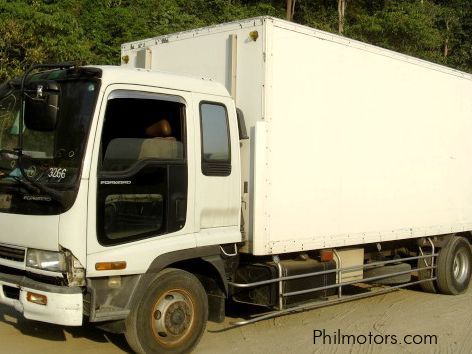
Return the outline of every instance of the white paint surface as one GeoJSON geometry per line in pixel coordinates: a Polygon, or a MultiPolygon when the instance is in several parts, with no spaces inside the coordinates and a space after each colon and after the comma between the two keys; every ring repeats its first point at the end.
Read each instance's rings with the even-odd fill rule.
{"type": "Polygon", "coordinates": [[[38,321],[69,326],[78,326],[82,325],[83,313],[83,296],[81,293],[75,294],[63,294],[41,291],[25,287],[20,287],[16,284],[0,281],[0,304],[7,305],[14,308],[17,311],[23,314],[25,318],[38,321]],[[32,303],[27,300],[27,292],[32,292],[36,294],[45,295],[47,298],[47,305],[42,305],[32,303]],[[2,288],[4,286],[16,287],[20,289],[20,295],[18,300],[6,297],[2,288]]]}
{"type": "Polygon", "coordinates": [[[139,48],[147,47],[153,51],[152,68],[196,75],[206,75],[230,88],[231,59],[230,36],[236,34],[238,39],[236,104],[243,110],[252,141],[241,146],[241,184],[248,180],[251,195],[242,195],[244,227],[248,240],[245,250],[258,255],[343,246],[472,230],[472,144],[469,136],[472,129],[472,75],[328,33],[269,17],[263,17],[129,43],[122,46],[122,54],[132,57],[139,48]],[[255,42],[250,37],[250,31],[258,31],[259,37],[255,42]]]}

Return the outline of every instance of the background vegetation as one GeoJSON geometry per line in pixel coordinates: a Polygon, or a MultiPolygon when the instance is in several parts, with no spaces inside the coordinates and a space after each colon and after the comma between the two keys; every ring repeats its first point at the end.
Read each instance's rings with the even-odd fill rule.
{"type": "Polygon", "coordinates": [[[472,72],[472,1],[468,0],[0,0],[0,81],[19,75],[26,68],[35,63],[56,62],[68,60],[78,60],[95,64],[119,64],[121,43],[232,20],[262,15],[269,15],[291,19],[296,22],[331,32],[338,32],[346,36],[466,71],[472,72]]]}

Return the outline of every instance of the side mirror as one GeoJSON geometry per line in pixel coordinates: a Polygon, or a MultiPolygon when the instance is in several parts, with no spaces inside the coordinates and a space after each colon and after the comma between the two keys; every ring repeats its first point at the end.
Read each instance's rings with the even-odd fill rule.
{"type": "Polygon", "coordinates": [[[241,140],[245,140],[249,139],[246,128],[244,115],[241,109],[237,108],[236,107],[237,119],[239,135],[239,139],[241,140]]]}
{"type": "Polygon", "coordinates": [[[60,95],[59,85],[53,81],[32,81],[25,92],[24,119],[25,126],[29,129],[32,130],[47,132],[48,131],[54,131],[56,127],[59,109],[60,95]]]}

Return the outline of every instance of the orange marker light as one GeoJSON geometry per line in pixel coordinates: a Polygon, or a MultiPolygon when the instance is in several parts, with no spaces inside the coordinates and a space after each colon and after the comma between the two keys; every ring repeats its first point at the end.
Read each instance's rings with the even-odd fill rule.
{"type": "Polygon", "coordinates": [[[100,262],[95,264],[95,269],[98,271],[117,270],[121,270],[125,269],[127,264],[126,263],[125,261],[116,261],[114,262],[100,262]]]}
{"type": "Polygon", "coordinates": [[[331,250],[321,250],[320,253],[320,257],[322,262],[326,262],[334,260],[333,259],[333,251],[331,250]]]}
{"type": "Polygon", "coordinates": [[[27,297],[26,295],[27,301],[37,304],[42,305],[47,305],[47,296],[30,292],[27,292],[27,297]]]}

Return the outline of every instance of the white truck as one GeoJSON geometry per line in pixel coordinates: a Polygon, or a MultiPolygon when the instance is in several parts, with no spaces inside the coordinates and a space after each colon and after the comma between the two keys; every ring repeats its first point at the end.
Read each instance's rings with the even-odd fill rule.
{"type": "Polygon", "coordinates": [[[471,278],[472,182],[472,75],[359,42],[270,17],[259,17],[122,45],[122,67],[81,66],[70,63],[34,66],[20,79],[0,85],[0,303],[14,307],[28,319],[75,327],[88,320],[109,331],[125,334],[130,346],[138,353],[164,353],[189,352],[198,342],[208,320],[220,322],[224,318],[226,300],[267,307],[264,313],[236,325],[419,284],[427,291],[459,295],[467,290],[471,278]]]}

